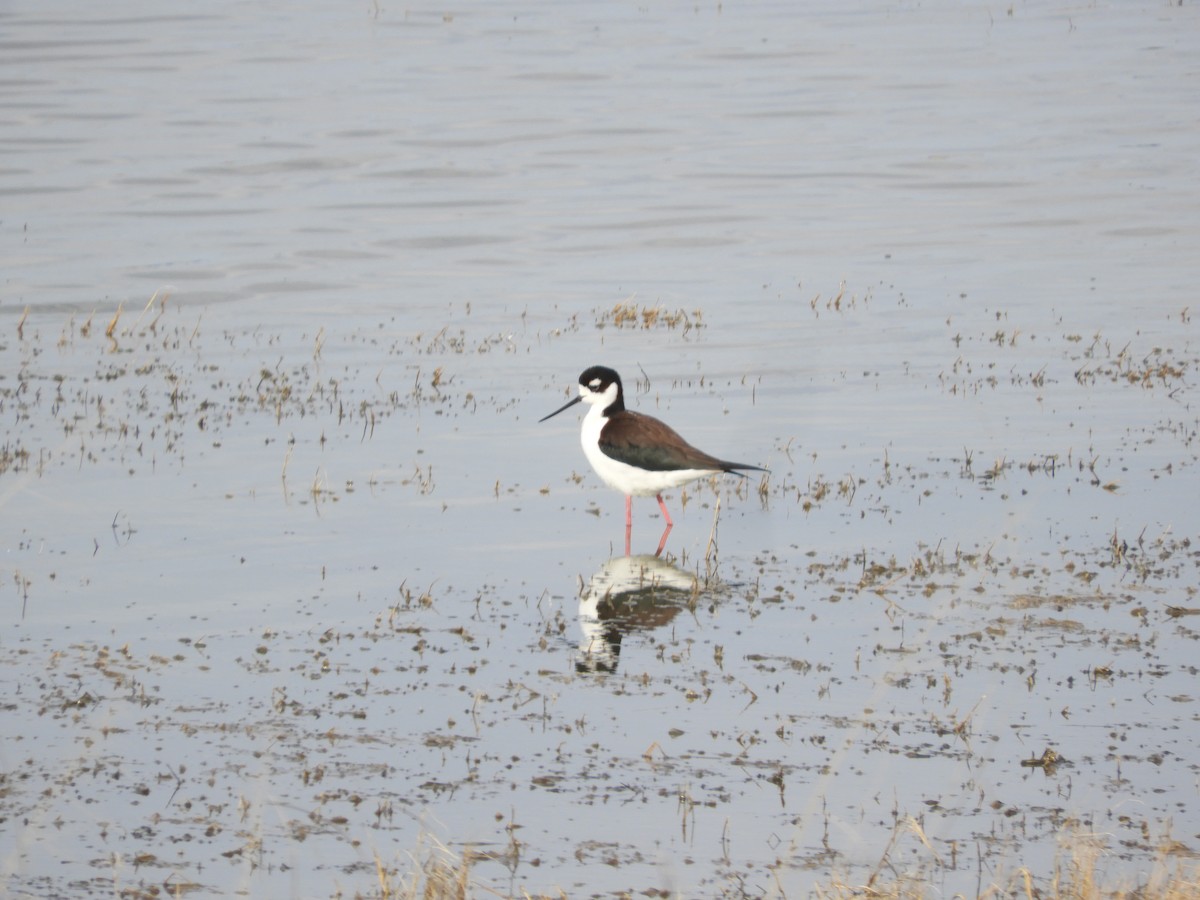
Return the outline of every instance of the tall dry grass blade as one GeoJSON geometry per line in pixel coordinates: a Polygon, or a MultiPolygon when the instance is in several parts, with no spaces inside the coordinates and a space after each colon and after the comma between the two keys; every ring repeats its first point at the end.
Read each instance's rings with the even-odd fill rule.
{"type": "Polygon", "coordinates": [[[107,326],[105,333],[106,337],[115,342],[114,335],[115,329],[123,311],[123,302],[118,304],[118,308],[107,326]]]}

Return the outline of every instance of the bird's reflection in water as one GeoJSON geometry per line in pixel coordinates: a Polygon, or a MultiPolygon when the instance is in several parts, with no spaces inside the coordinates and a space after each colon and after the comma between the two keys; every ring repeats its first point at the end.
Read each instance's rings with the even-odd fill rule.
{"type": "Polygon", "coordinates": [[[656,556],[641,555],[616,557],[603,564],[580,593],[579,618],[582,636],[576,670],[582,673],[611,673],[616,671],[622,639],[627,633],[653,630],[672,621],[679,611],[692,605],[700,590],[697,577],[676,567],[656,556]]]}

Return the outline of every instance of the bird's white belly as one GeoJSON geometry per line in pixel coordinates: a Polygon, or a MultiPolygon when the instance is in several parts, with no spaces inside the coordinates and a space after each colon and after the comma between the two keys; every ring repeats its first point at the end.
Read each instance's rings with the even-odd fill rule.
{"type": "Polygon", "coordinates": [[[585,417],[581,434],[581,445],[588,460],[594,470],[607,485],[627,495],[642,496],[653,496],[664,490],[679,486],[714,473],[710,470],[686,469],[659,471],[648,471],[619,461],[605,455],[598,447],[599,433],[604,424],[604,419],[598,415],[594,417],[590,414],[585,417]]]}

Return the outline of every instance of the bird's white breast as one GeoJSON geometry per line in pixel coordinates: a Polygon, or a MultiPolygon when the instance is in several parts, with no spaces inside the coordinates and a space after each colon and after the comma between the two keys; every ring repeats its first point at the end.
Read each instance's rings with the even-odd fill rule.
{"type": "Polygon", "coordinates": [[[660,471],[648,471],[623,463],[604,454],[599,446],[600,434],[607,421],[600,406],[596,405],[590,408],[583,422],[581,432],[581,445],[586,457],[594,470],[607,485],[627,495],[642,496],[653,496],[667,489],[679,486],[714,473],[709,470],[687,469],[660,471]]]}

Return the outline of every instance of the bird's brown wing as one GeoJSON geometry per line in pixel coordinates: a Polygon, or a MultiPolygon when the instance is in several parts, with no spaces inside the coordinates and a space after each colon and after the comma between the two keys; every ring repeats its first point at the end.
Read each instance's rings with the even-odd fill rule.
{"type": "Polygon", "coordinates": [[[669,471],[683,469],[693,469],[719,471],[731,471],[737,468],[757,468],[723,461],[692,446],[666,424],[650,416],[630,411],[623,411],[608,418],[600,439],[600,448],[606,455],[623,463],[650,471],[669,471]]]}

